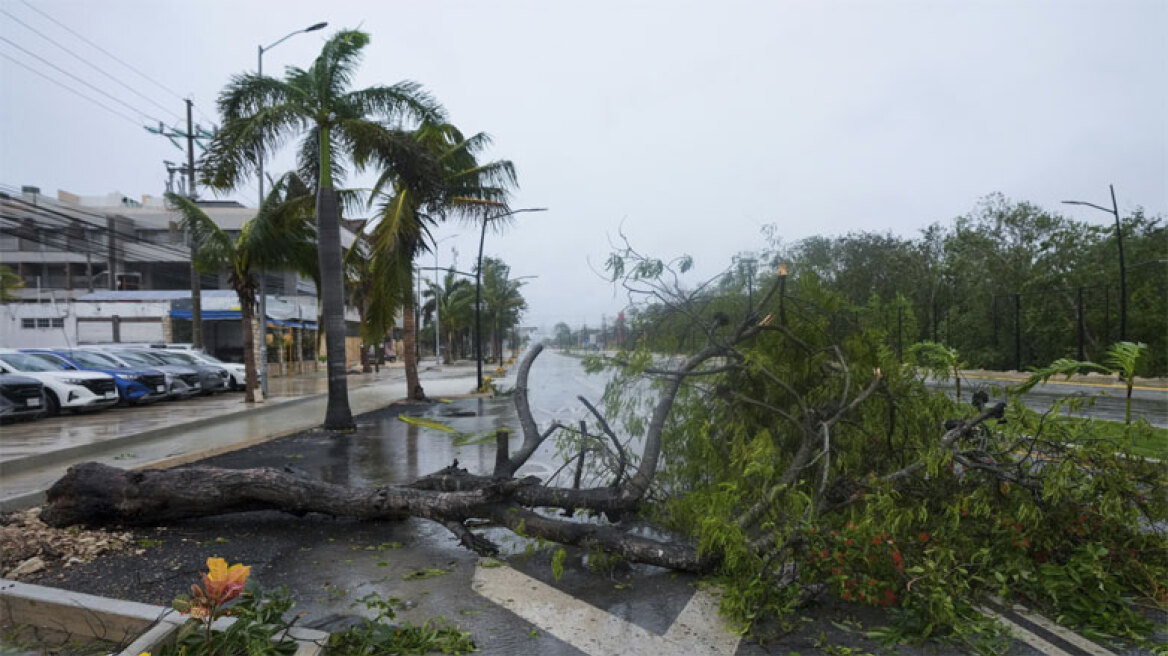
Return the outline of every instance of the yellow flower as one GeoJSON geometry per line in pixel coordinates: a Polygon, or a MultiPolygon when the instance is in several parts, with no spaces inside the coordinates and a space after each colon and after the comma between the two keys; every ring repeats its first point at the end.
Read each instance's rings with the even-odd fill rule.
{"type": "Polygon", "coordinates": [[[206,559],[208,574],[202,576],[207,596],[220,604],[224,603],[238,596],[243,590],[250,573],[250,566],[236,564],[229,567],[224,559],[214,557],[206,559]]]}
{"type": "Polygon", "coordinates": [[[147,651],[143,651],[138,654],[138,656],[151,656],[151,653],[147,651]]]}

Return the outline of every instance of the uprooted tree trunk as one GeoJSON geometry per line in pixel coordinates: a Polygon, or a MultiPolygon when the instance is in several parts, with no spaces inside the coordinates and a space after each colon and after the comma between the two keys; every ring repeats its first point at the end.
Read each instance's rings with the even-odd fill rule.
{"type": "MultiPolygon", "coordinates": [[[[357,488],[339,486],[274,469],[234,470],[200,467],[165,470],[128,471],[92,462],[75,466],[49,490],[43,520],[52,525],[148,525],[189,518],[258,510],[277,510],[299,515],[311,512],[367,519],[426,518],[443,524],[469,549],[486,556],[497,553],[497,546],[470,528],[485,521],[521,535],[618,554],[629,561],[694,572],[708,571],[718,563],[719,554],[680,540],[658,540],[625,530],[619,520],[639,508],[653,483],[662,455],[662,436],[677,395],[686,382],[742,367],[742,357],[736,347],[766,331],[778,331],[799,342],[783,325],[772,326],[772,317],[749,314],[729,332],[708,332],[706,347],[668,368],[645,371],[665,383],[653,407],[635,471],[625,475],[628,459],[618,438],[598,410],[585,400],[604,436],[610,438],[621,465],[609,485],[589,488],[556,487],[534,477],[516,478],[515,474],[551,435],[565,427],[556,422],[540,431],[528,402],[528,375],[541,346],[534,347],[519,366],[514,397],[524,441],[512,454],[505,434],[497,439],[496,465],[490,475],[474,474],[453,465],[408,484],[357,488]],[[616,523],[572,521],[537,509],[558,509],[570,515],[579,510],[605,516],[616,523]]],[[[842,395],[827,408],[802,407],[798,417],[776,409],[783,418],[802,427],[800,445],[776,490],[809,476],[815,478],[815,513],[828,513],[846,504],[828,500],[832,482],[832,428],[881,387],[878,370],[867,385],[857,390],[845,379],[842,395]]],[[[742,511],[739,521],[745,532],[758,535],[751,545],[760,554],[773,554],[791,545],[777,545],[761,528],[767,509],[765,501],[742,511]]],[[[955,422],[941,438],[942,445],[955,450],[959,440],[991,416],[1001,416],[999,404],[964,422],[955,422]]],[[[924,465],[914,465],[888,474],[890,480],[906,477],[924,465]]],[[[846,378],[847,366],[838,347],[831,353],[846,378]]],[[[758,306],[765,304],[777,290],[773,285],[758,306]]]]}

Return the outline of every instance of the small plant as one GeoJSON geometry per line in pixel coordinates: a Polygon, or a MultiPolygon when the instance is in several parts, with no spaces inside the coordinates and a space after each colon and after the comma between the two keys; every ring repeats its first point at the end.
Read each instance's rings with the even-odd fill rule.
{"type": "Polygon", "coordinates": [[[1030,377],[1016,388],[1017,393],[1025,393],[1041,382],[1045,382],[1054,376],[1063,375],[1068,379],[1073,375],[1094,372],[1118,374],[1126,385],[1125,425],[1131,426],[1131,399],[1133,391],[1135,374],[1139,361],[1147,349],[1147,344],[1123,341],[1112,345],[1108,350],[1104,365],[1088,361],[1081,361],[1064,358],[1057,360],[1047,367],[1035,370],[1030,377]]]}
{"type": "Polygon", "coordinates": [[[556,550],[553,556],[551,565],[554,578],[557,582],[562,578],[564,571],[564,565],[567,554],[565,549],[561,548],[556,550]]]}
{"type": "Polygon", "coordinates": [[[291,625],[283,620],[283,616],[294,604],[286,590],[263,591],[253,582],[249,583],[250,567],[239,564],[229,566],[223,558],[207,558],[208,572],[201,575],[202,585],[191,585],[191,596],[178,597],[173,604],[176,610],[193,618],[179,632],[176,644],[163,650],[159,656],[272,656],[292,654],[296,649],[295,641],[285,636],[291,625]],[[225,630],[215,631],[212,627],[216,620],[227,615],[237,620],[225,630]],[[272,641],[281,631],[285,634],[281,639],[272,641]]]}
{"type": "Polygon", "coordinates": [[[363,619],[360,624],[331,635],[328,643],[329,653],[344,654],[348,656],[387,656],[436,652],[447,654],[464,654],[477,650],[471,635],[447,624],[441,618],[415,626],[407,623],[397,627],[387,622],[395,617],[393,606],[398,603],[398,599],[386,599],[374,592],[357,601],[377,613],[373,620],[363,619]]]}

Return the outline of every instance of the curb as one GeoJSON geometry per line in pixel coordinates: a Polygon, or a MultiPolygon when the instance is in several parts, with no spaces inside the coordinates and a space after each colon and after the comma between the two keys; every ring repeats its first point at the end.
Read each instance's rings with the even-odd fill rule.
{"type": "MultiPolygon", "coordinates": [[[[62,449],[20,457],[0,462],[0,476],[13,473],[14,468],[22,469],[52,466],[112,449],[135,445],[176,431],[177,426],[154,428],[154,429],[102,441],[76,445],[62,449]]],[[[261,414],[287,406],[301,404],[323,394],[299,397],[278,403],[265,403],[261,406],[195,420],[179,424],[183,428],[202,428],[217,423],[235,419],[249,413],[261,414]]]]}
{"type": "MultiPolygon", "coordinates": [[[[327,398],[327,391],[311,395],[293,398],[279,403],[266,403],[260,406],[182,423],[174,426],[151,429],[143,432],[103,441],[79,445],[46,453],[32,455],[0,463],[0,477],[18,467],[22,469],[46,468],[74,464],[87,457],[108,454],[121,448],[145,443],[187,429],[198,429],[238,420],[245,415],[265,414],[327,398]]],[[[175,467],[252,446],[302,431],[306,427],[298,427],[228,444],[223,444],[135,465],[128,468],[136,470],[175,467]]],[[[0,498],[0,512],[9,512],[45,504],[47,490],[36,490],[21,494],[0,498]]],[[[357,409],[352,394],[377,386],[367,385],[349,391],[355,417],[384,409],[398,403],[411,402],[407,397],[388,397],[373,400],[370,406],[357,409]]],[[[432,398],[471,398],[482,395],[474,394],[439,395],[432,398]]]]}

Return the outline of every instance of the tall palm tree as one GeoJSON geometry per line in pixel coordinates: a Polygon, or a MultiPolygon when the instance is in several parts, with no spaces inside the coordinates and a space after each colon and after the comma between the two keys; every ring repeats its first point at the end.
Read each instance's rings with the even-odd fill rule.
{"type": "MultiPolygon", "coordinates": [[[[429,251],[433,242],[431,228],[450,217],[473,221],[506,211],[509,192],[516,184],[514,167],[510,161],[504,160],[480,163],[477,156],[492,142],[487,134],[479,133],[467,138],[452,124],[426,122],[412,133],[417,143],[431,155],[437,166],[437,176],[416,175],[411,179],[401,175],[392,167],[386,165],[373,190],[370,201],[377,204],[379,222],[373,230],[374,258],[381,261],[377,266],[388,272],[384,286],[374,292],[371,305],[401,307],[403,320],[403,355],[410,398],[421,401],[426,395],[418,379],[416,342],[414,332],[416,321],[413,285],[413,262],[420,255],[429,251]]],[[[385,147],[386,164],[399,155],[393,148],[385,147]]],[[[370,157],[375,160],[383,156],[376,149],[370,157]]]]}
{"type": "Polygon", "coordinates": [[[469,328],[471,320],[474,295],[473,285],[466,279],[458,278],[453,271],[447,271],[441,286],[431,282],[427,283],[428,288],[423,294],[431,299],[424,304],[422,311],[427,320],[436,312],[441,334],[446,337],[447,347],[444,361],[447,365],[453,361],[460,333],[469,328]]]}
{"type": "Polygon", "coordinates": [[[277,148],[294,135],[305,135],[299,151],[301,173],[315,184],[320,279],[319,294],[322,300],[328,367],[328,403],[323,427],[329,430],[350,430],[355,427],[348,399],[346,375],[344,297],[339,220],[341,204],[333,184],[343,178],[346,155],[360,171],[369,160],[371,148],[378,147],[378,165],[405,180],[412,180],[421,161],[415,141],[399,129],[403,120],[442,121],[443,109],[413,82],[349,90],[363,48],[370,42],[369,34],[355,30],[343,30],[330,38],[309,70],[289,66],[282,80],[250,74],[236,75],[220,95],[218,105],[224,123],[209,146],[203,169],[207,184],[219,188],[234,188],[254,170],[257,158],[277,148]]]}
{"type": "Polygon", "coordinates": [[[218,273],[227,268],[230,282],[240,302],[246,376],[245,402],[254,402],[258,379],[256,369],[256,332],[253,328],[258,280],[255,274],[260,269],[292,269],[318,282],[316,234],[311,211],[312,192],[296,175],[288,174],[275,184],[255,217],[245,222],[235,238],[220,227],[195,203],[186,197],[171,193],[166,194],[167,202],[180,213],[179,227],[191,236],[196,248],[193,263],[200,273],[218,273]]]}

